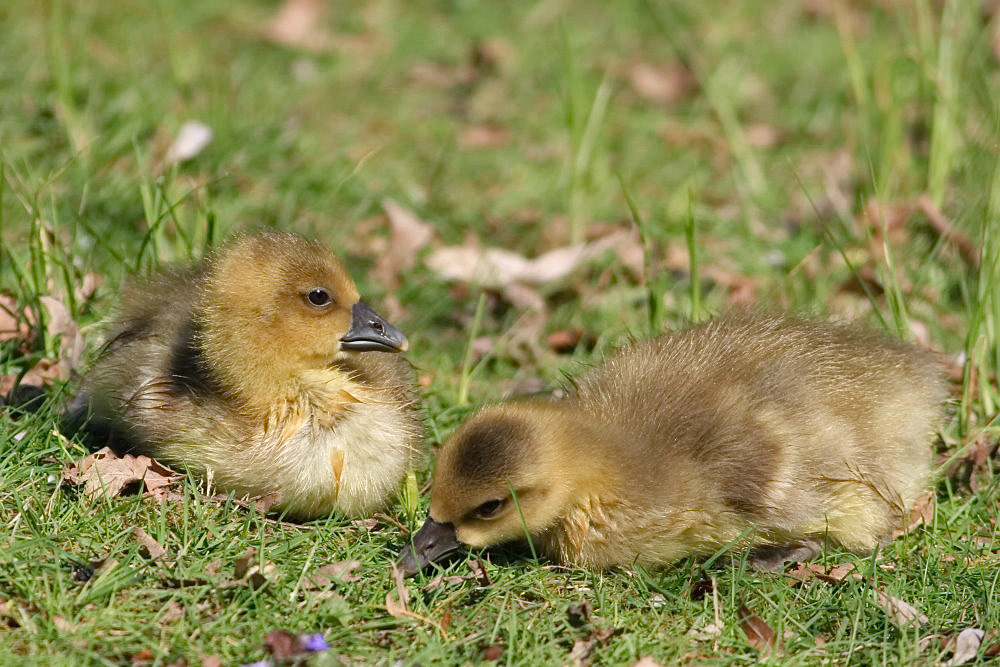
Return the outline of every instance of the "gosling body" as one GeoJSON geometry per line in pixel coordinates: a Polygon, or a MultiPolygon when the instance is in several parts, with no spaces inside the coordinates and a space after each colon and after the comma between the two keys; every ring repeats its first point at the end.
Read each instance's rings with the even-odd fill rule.
{"type": "Polygon", "coordinates": [[[320,245],[290,234],[271,232],[254,236],[239,236],[193,268],[163,273],[124,290],[118,315],[109,328],[108,340],[84,383],[95,428],[112,435],[118,448],[140,452],[199,474],[218,490],[248,497],[271,495],[277,501],[273,508],[299,520],[320,517],[335,511],[357,517],[386,507],[413,461],[423,436],[411,368],[395,353],[406,349],[406,337],[361,302],[353,281],[338,260],[320,245]]]}
{"type": "Polygon", "coordinates": [[[869,552],[901,525],[917,497],[925,490],[930,472],[930,438],[939,421],[947,390],[938,360],[930,353],[853,326],[785,317],[737,314],[628,346],[577,379],[563,400],[522,400],[486,407],[467,420],[441,448],[437,461],[428,519],[402,560],[411,572],[462,544],[478,548],[529,536],[551,559],[595,569],[632,564],[659,565],[690,555],[713,553],[728,545],[756,547],[760,568],[777,569],[788,559],[812,555],[825,538],[855,552],[869,552]]]}

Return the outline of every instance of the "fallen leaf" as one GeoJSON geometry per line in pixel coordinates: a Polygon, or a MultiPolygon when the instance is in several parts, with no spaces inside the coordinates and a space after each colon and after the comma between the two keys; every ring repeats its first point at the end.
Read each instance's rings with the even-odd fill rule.
{"type": "Polygon", "coordinates": [[[101,284],[101,277],[96,272],[88,272],[83,275],[82,279],[75,289],[74,295],[77,302],[82,303],[89,301],[94,295],[97,289],[101,284]]]}
{"type": "Polygon", "coordinates": [[[780,650],[781,646],[773,629],[763,620],[744,605],[740,605],[739,614],[741,628],[746,636],[748,643],[760,652],[767,652],[773,650],[780,650]]]}
{"type": "Polygon", "coordinates": [[[376,254],[374,274],[381,282],[391,286],[400,284],[402,274],[416,264],[418,253],[434,239],[434,227],[422,221],[411,211],[404,208],[391,199],[385,199],[381,204],[390,227],[390,236],[387,242],[381,239],[385,244],[376,254]]]}
{"type": "Polygon", "coordinates": [[[360,580],[360,576],[353,573],[361,564],[360,560],[345,560],[326,565],[316,570],[306,578],[305,590],[316,590],[328,587],[331,582],[343,582],[348,583],[355,582],[360,580]]]}
{"type": "Polygon", "coordinates": [[[476,578],[479,586],[484,588],[490,586],[491,582],[486,568],[481,559],[476,559],[468,561],[469,567],[473,574],[476,578]]]}
{"type": "Polygon", "coordinates": [[[693,638],[700,641],[709,641],[718,638],[722,633],[724,629],[724,625],[719,621],[712,621],[702,628],[693,628],[687,633],[693,638]]]}
{"type": "Polygon", "coordinates": [[[890,595],[878,589],[873,587],[875,595],[875,602],[889,617],[897,626],[901,627],[913,625],[918,626],[927,623],[929,619],[915,607],[909,603],[899,598],[890,595]]]}
{"type": "Polygon", "coordinates": [[[392,577],[398,597],[399,603],[404,610],[408,610],[409,592],[405,582],[405,574],[402,568],[395,563],[392,564],[392,577]]]}
{"type": "Polygon", "coordinates": [[[504,651],[504,647],[499,645],[491,645],[482,649],[482,659],[486,661],[498,661],[502,656],[504,651]]]}
{"type": "Polygon", "coordinates": [[[970,662],[976,658],[980,647],[985,637],[985,632],[981,628],[969,627],[962,630],[955,641],[953,651],[952,657],[941,664],[945,666],[961,665],[970,662]]]}
{"type": "Polygon", "coordinates": [[[517,282],[535,285],[544,285],[563,279],[583,263],[599,255],[614,245],[608,238],[584,244],[577,244],[552,250],[530,259],[511,251],[499,248],[481,248],[473,246],[450,246],[437,249],[426,260],[427,265],[445,279],[474,283],[487,288],[501,288],[517,282]]]}
{"type": "Polygon", "coordinates": [[[201,659],[201,667],[222,667],[223,663],[221,657],[217,655],[212,655],[208,656],[203,656],[201,659]]]}
{"type": "Polygon", "coordinates": [[[299,645],[298,638],[290,633],[282,630],[275,630],[265,635],[264,642],[265,647],[274,658],[279,661],[287,660],[301,652],[299,645]]]}
{"type": "Polygon", "coordinates": [[[844,563],[830,567],[826,575],[826,577],[834,581],[841,581],[856,568],[853,563],[844,563]]]}
{"type": "Polygon", "coordinates": [[[586,600],[580,603],[571,605],[567,609],[568,622],[572,626],[578,628],[583,626],[591,622],[593,613],[592,603],[586,600]]]}
{"type": "Polygon", "coordinates": [[[745,137],[748,144],[753,147],[760,148],[772,148],[778,145],[782,139],[782,132],[774,126],[766,123],[755,123],[745,127],[745,137]]]}
{"type": "MultiPolygon", "coordinates": [[[[967,264],[974,268],[979,266],[980,258],[979,248],[967,235],[958,230],[955,226],[940,210],[931,198],[926,194],[920,196],[917,201],[917,206],[924,214],[936,232],[946,241],[955,246],[967,264]]],[[[996,25],[1000,25],[999,20],[996,25]]]]}
{"type": "Polygon", "coordinates": [[[17,309],[17,301],[11,295],[0,294],[0,342],[13,339],[28,340],[31,334],[31,329],[23,312],[17,309]]]}
{"type": "MultiPolygon", "coordinates": [[[[831,566],[824,566],[819,564],[799,561],[793,569],[787,572],[787,576],[791,584],[795,585],[814,578],[831,584],[839,582],[851,574],[855,567],[853,563],[847,563],[831,566]]],[[[854,577],[861,577],[855,573],[854,577]]]]}
{"type": "Polygon", "coordinates": [[[283,499],[281,492],[274,491],[252,499],[253,506],[260,512],[264,514],[270,512],[273,508],[281,503],[283,499]]]}
{"type": "Polygon", "coordinates": [[[387,612],[395,618],[402,619],[407,618],[420,621],[437,629],[443,639],[447,639],[446,629],[441,623],[411,611],[394,599],[392,593],[387,593],[385,601],[385,607],[387,612]]]}
{"type": "Polygon", "coordinates": [[[893,532],[890,539],[895,539],[906,533],[910,532],[922,525],[930,525],[933,521],[935,509],[935,497],[933,491],[927,491],[919,497],[910,511],[908,521],[906,526],[893,532]]]}
{"type": "Polygon", "coordinates": [[[558,353],[568,353],[573,351],[582,340],[585,334],[584,330],[577,328],[572,329],[562,329],[550,333],[546,340],[547,345],[554,351],[558,353]]]}
{"type": "Polygon", "coordinates": [[[157,620],[158,623],[165,626],[169,626],[184,617],[184,609],[177,600],[171,599],[163,606],[163,612],[157,620]]]}
{"type": "Polygon", "coordinates": [[[630,665],[630,667],[664,667],[660,663],[656,662],[653,658],[646,656],[641,657],[635,662],[630,665]]]}
{"type": "Polygon", "coordinates": [[[60,343],[59,353],[60,361],[60,379],[68,379],[72,370],[78,368],[85,345],[80,329],[70,314],[65,304],[60,300],[50,296],[40,296],[39,301],[47,312],[46,331],[49,339],[58,339],[60,343]]]}
{"type": "Polygon", "coordinates": [[[463,149],[497,148],[506,145],[509,141],[510,137],[510,133],[504,129],[491,126],[481,125],[464,127],[459,133],[457,139],[457,145],[463,149]]]}
{"type": "Polygon", "coordinates": [[[58,614],[52,614],[50,618],[53,624],[61,633],[70,634],[76,631],[76,627],[64,617],[58,614]]]}
{"type": "Polygon", "coordinates": [[[589,664],[589,658],[596,647],[597,641],[593,638],[589,637],[587,638],[577,638],[574,642],[573,646],[570,651],[569,657],[575,667],[582,667],[589,664]]]}
{"type": "Polygon", "coordinates": [[[127,454],[119,458],[110,448],[106,447],[76,462],[69,464],[63,474],[63,480],[75,485],[84,484],[84,494],[92,495],[102,490],[108,497],[116,497],[132,484],[141,483],[145,486],[145,495],[160,499],[167,497],[167,488],[181,477],[177,473],[146,456],[135,456],[127,454]]]}
{"type": "Polygon", "coordinates": [[[257,590],[267,585],[278,568],[273,562],[269,561],[261,565],[255,548],[250,547],[242,557],[237,558],[234,562],[234,580],[220,584],[220,587],[225,588],[243,584],[249,585],[252,589],[257,590]]]}
{"type": "Polygon", "coordinates": [[[324,28],[321,23],[327,11],[327,3],[322,0],[285,0],[270,22],[264,35],[273,42],[287,46],[301,48],[314,52],[319,52],[329,49],[332,44],[332,37],[324,28]]]}
{"type": "Polygon", "coordinates": [[[444,576],[439,575],[427,583],[422,589],[423,591],[428,592],[435,590],[444,586],[446,583],[451,584],[460,584],[475,577],[454,575],[444,576]]]}
{"type": "Polygon", "coordinates": [[[668,105],[678,102],[692,93],[698,86],[698,80],[691,71],[679,61],[670,62],[658,65],[643,61],[636,61],[629,66],[627,74],[632,88],[642,97],[652,102],[668,105]]]}
{"type": "Polygon", "coordinates": [[[165,548],[161,545],[141,527],[136,526],[132,528],[133,534],[140,544],[145,556],[151,559],[157,559],[166,554],[165,548]]]}

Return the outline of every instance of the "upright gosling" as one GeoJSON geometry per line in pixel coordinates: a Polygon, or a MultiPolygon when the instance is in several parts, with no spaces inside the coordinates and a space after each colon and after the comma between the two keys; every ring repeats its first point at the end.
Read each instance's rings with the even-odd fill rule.
{"type": "Polygon", "coordinates": [[[439,450],[428,519],[401,557],[402,568],[412,574],[461,546],[483,547],[528,536],[552,559],[593,569],[632,564],[655,565],[698,554],[710,554],[733,542],[756,548],[757,567],[776,570],[789,560],[814,556],[823,537],[855,552],[869,552],[899,527],[929,480],[930,438],[939,421],[947,386],[933,354],[852,326],[783,317],[735,314],[626,347],[578,379],[564,400],[519,400],[484,408],[467,420],[439,450]]]}
{"type": "Polygon", "coordinates": [[[360,301],[356,286],[340,262],[321,245],[287,233],[269,232],[253,236],[238,236],[196,267],[164,273],[124,291],[119,314],[110,328],[109,339],[85,381],[94,424],[130,448],[208,478],[218,489],[242,496],[276,495],[275,509],[299,520],[324,516],[335,510],[348,515],[365,515],[386,506],[412,462],[423,436],[411,370],[402,358],[384,353],[406,351],[407,338],[360,301]]]}

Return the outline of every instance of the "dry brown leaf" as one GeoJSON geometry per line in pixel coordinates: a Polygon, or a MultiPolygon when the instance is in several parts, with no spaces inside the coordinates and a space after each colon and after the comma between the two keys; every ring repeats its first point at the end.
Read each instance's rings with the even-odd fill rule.
{"type": "Polygon", "coordinates": [[[437,576],[426,584],[422,589],[426,592],[432,591],[442,587],[447,583],[450,584],[459,584],[475,578],[471,576],[465,576],[451,575],[449,576],[437,576]]]}
{"type": "Polygon", "coordinates": [[[567,609],[567,620],[572,627],[578,628],[590,623],[593,617],[593,607],[591,601],[585,600],[583,602],[571,605],[567,609]]]}
{"type": "Polygon", "coordinates": [[[582,329],[576,328],[571,329],[562,329],[550,333],[546,339],[546,344],[554,351],[558,353],[567,353],[572,352],[583,339],[586,332],[582,329]]]}
{"type": "Polygon", "coordinates": [[[78,303],[83,303],[89,301],[94,295],[102,282],[100,275],[93,272],[89,272],[84,274],[81,281],[76,287],[74,296],[78,303]]]}
{"type": "Polygon", "coordinates": [[[596,647],[597,641],[592,637],[578,638],[574,641],[572,649],[570,650],[569,657],[575,667],[583,667],[590,664],[589,658],[596,647]]]}
{"type": "Polygon", "coordinates": [[[535,285],[545,285],[564,278],[581,265],[613,247],[617,239],[609,237],[589,243],[573,245],[549,251],[531,260],[514,252],[498,248],[481,248],[474,246],[448,246],[437,249],[426,260],[427,265],[445,279],[474,283],[483,287],[498,289],[517,282],[535,285]]]}
{"type": "Polygon", "coordinates": [[[166,554],[165,548],[161,545],[141,527],[135,526],[131,530],[139,543],[146,557],[153,559],[158,559],[166,554]]]}
{"type": "Polygon", "coordinates": [[[399,205],[391,199],[385,199],[381,204],[390,227],[390,236],[388,241],[379,238],[380,244],[372,244],[376,256],[373,274],[382,282],[390,286],[399,285],[401,280],[401,274],[416,264],[418,253],[434,239],[434,227],[420,220],[415,214],[399,205]]]}
{"type": "Polygon", "coordinates": [[[265,35],[268,39],[276,43],[315,52],[322,52],[332,47],[332,37],[322,24],[328,5],[324,0],[286,0],[268,24],[265,35]]]}
{"type": "Polygon", "coordinates": [[[504,647],[500,645],[491,645],[482,649],[482,659],[486,661],[498,661],[502,656],[504,651],[504,647]]]}
{"type": "Polygon", "coordinates": [[[628,78],[633,89],[642,97],[654,103],[669,105],[678,102],[692,93],[698,87],[698,81],[692,72],[680,62],[676,61],[658,65],[642,61],[632,62],[628,69],[628,78]]]}
{"type": "Polygon", "coordinates": [[[755,123],[745,127],[745,137],[748,144],[753,147],[760,148],[772,148],[778,145],[782,139],[782,132],[775,126],[765,123],[755,123]]]}
{"type": "Polygon", "coordinates": [[[943,239],[956,247],[966,263],[973,267],[978,267],[980,259],[978,247],[969,237],[957,229],[954,225],[940,210],[931,198],[926,194],[920,196],[917,201],[917,205],[927,218],[934,229],[943,239]]]}
{"type": "Polygon", "coordinates": [[[476,579],[480,587],[488,587],[492,584],[486,568],[481,559],[468,560],[468,565],[476,579]]]}
{"type": "Polygon", "coordinates": [[[893,532],[890,539],[895,539],[906,533],[910,532],[922,525],[930,525],[933,521],[935,510],[935,497],[933,491],[925,491],[916,501],[909,514],[908,521],[906,526],[893,532]]]}
{"type": "Polygon", "coordinates": [[[834,581],[841,581],[849,575],[855,568],[854,563],[844,563],[830,567],[825,576],[834,581]]]}
{"type": "Polygon", "coordinates": [[[641,657],[629,667],[664,667],[660,663],[656,662],[653,658],[646,656],[641,657]]]}
{"type": "Polygon", "coordinates": [[[234,560],[234,579],[220,584],[221,589],[244,584],[249,585],[252,589],[257,590],[268,584],[270,580],[274,575],[278,567],[272,562],[268,561],[262,567],[257,556],[257,550],[251,546],[243,556],[234,560]]]}
{"type": "Polygon", "coordinates": [[[176,135],[164,155],[164,165],[171,165],[181,163],[194,158],[199,154],[211,143],[214,134],[211,127],[199,121],[190,120],[184,122],[178,129],[176,135]]]}
{"type": "Polygon", "coordinates": [[[131,657],[131,663],[132,667],[140,667],[144,665],[150,664],[154,657],[153,649],[146,648],[134,653],[131,657]]]}
{"type": "Polygon", "coordinates": [[[890,595],[878,589],[873,587],[876,603],[898,627],[917,626],[927,623],[929,619],[911,604],[899,598],[890,595]]]}
{"type": "Polygon", "coordinates": [[[135,456],[127,454],[119,458],[110,448],[106,447],[76,462],[69,464],[63,474],[63,480],[75,485],[83,484],[85,494],[90,495],[102,490],[110,497],[114,497],[122,493],[128,486],[141,482],[145,487],[144,495],[153,497],[159,500],[168,497],[168,487],[179,479],[179,475],[165,466],[145,456],[135,456]]]}
{"type": "Polygon", "coordinates": [[[411,619],[416,620],[436,628],[440,634],[442,638],[447,639],[447,635],[445,627],[441,623],[411,611],[405,606],[398,603],[393,597],[392,593],[387,593],[385,601],[385,607],[387,612],[395,618],[402,619],[411,619]]]}
{"type": "Polygon", "coordinates": [[[301,651],[300,643],[297,637],[285,631],[279,630],[275,630],[265,635],[264,641],[265,647],[277,661],[284,661],[300,653],[301,651]]]}
{"type": "Polygon", "coordinates": [[[773,629],[763,620],[744,605],[741,605],[739,611],[740,624],[749,644],[762,653],[774,650],[781,650],[781,645],[773,629]]]}
{"type": "Polygon", "coordinates": [[[208,656],[203,656],[201,659],[201,667],[222,667],[223,663],[221,657],[215,654],[208,656]]]}
{"type": "MultiPolygon", "coordinates": [[[[72,370],[78,366],[85,345],[79,328],[63,302],[55,297],[43,296],[38,298],[46,312],[46,331],[48,338],[60,340],[60,362],[57,367],[59,379],[68,379],[72,370]]],[[[29,316],[29,323],[34,319],[29,316]]]]}
{"type": "Polygon", "coordinates": [[[162,615],[157,619],[159,624],[167,626],[183,618],[185,613],[184,608],[177,600],[171,599],[164,605],[162,615]]]}
{"type": "Polygon", "coordinates": [[[64,617],[58,614],[53,614],[49,617],[53,624],[61,633],[70,634],[76,631],[76,627],[64,617]]]}
{"type": "Polygon", "coordinates": [[[408,610],[409,592],[405,582],[405,572],[395,563],[392,564],[392,577],[398,597],[399,603],[403,609],[408,610]]]}
{"type": "Polygon", "coordinates": [[[423,85],[444,88],[459,85],[466,85],[474,81],[478,73],[474,66],[467,64],[455,66],[448,66],[427,61],[417,61],[412,65],[409,73],[411,78],[415,83],[423,85]]]}
{"type": "Polygon", "coordinates": [[[31,329],[23,311],[18,310],[16,300],[11,296],[4,294],[0,294],[0,342],[13,339],[28,340],[31,335],[31,329]]]}
{"type": "MultiPolygon", "coordinates": [[[[836,583],[841,581],[851,574],[855,568],[854,563],[844,563],[828,567],[816,563],[798,562],[795,568],[789,571],[787,575],[791,584],[795,585],[815,578],[828,583],[836,583]]],[[[853,577],[861,577],[856,573],[853,577]]]]}
{"type": "Polygon", "coordinates": [[[974,627],[969,627],[962,630],[955,640],[954,644],[952,657],[941,664],[950,667],[950,666],[961,665],[970,662],[976,658],[980,647],[984,640],[986,633],[982,629],[974,627]]]}
{"type": "Polygon", "coordinates": [[[457,141],[459,148],[466,149],[498,148],[506,145],[510,139],[510,133],[504,129],[486,125],[475,125],[462,128],[458,134],[457,141]]]}
{"type": "Polygon", "coordinates": [[[323,566],[315,571],[306,578],[305,590],[316,590],[326,588],[334,581],[349,583],[359,581],[361,577],[353,572],[361,565],[360,560],[343,560],[323,566]]]}
{"type": "Polygon", "coordinates": [[[270,512],[273,508],[281,503],[283,499],[281,492],[274,491],[252,499],[253,506],[259,511],[264,514],[270,512]]]}

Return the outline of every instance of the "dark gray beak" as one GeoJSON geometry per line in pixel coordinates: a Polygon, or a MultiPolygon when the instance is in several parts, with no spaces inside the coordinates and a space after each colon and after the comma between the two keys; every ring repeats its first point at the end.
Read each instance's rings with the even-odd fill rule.
{"type": "Polygon", "coordinates": [[[439,561],[463,546],[458,540],[455,533],[454,526],[450,523],[439,523],[429,517],[412,539],[412,543],[403,549],[397,563],[406,576],[411,576],[422,570],[428,565],[439,561]]]}
{"type": "Polygon", "coordinates": [[[350,330],[340,339],[341,349],[352,351],[368,351],[401,352],[406,351],[408,347],[408,341],[402,332],[388,323],[363,302],[357,302],[352,309],[352,321],[350,330]]]}

